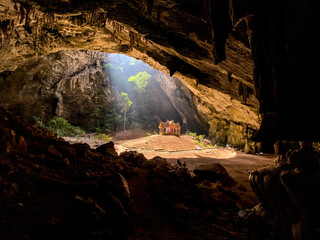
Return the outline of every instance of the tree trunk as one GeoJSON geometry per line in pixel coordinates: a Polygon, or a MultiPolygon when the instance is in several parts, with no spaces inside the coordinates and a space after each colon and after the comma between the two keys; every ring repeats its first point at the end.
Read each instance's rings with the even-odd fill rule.
{"type": "Polygon", "coordinates": [[[125,127],[126,115],[126,110],[127,110],[125,106],[124,111],[124,131],[126,131],[125,127]]]}

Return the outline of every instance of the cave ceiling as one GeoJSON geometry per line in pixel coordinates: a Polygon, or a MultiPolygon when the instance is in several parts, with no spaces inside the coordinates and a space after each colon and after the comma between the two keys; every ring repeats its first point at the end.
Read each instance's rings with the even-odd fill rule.
{"type": "Polygon", "coordinates": [[[319,2],[298,0],[281,2],[274,0],[269,1],[264,4],[249,0],[230,1],[198,0],[191,1],[183,0],[116,0],[112,1],[66,0],[0,0],[0,17],[1,27],[0,72],[10,71],[32,58],[61,50],[72,49],[84,49],[125,54],[142,60],[159,70],[176,76],[195,93],[200,85],[229,96],[231,101],[234,99],[257,110],[259,103],[263,119],[259,134],[269,139],[300,139],[319,140],[319,95],[313,84],[317,68],[309,55],[315,54],[318,44],[319,34],[314,34],[319,18],[317,12],[319,2]]]}
{"type": "MultiPolygon", "coordinates": [[[[65,0],[55,1],[45,1],[41,0],[31,1],[2,1],[0,2],[1,36],[1,72],[14,69],[19,65],[31,58],[60,50],[73,49],[85,49],[113,53],[122,53],[143,60],[153,67],[181,78],[194,85],[199,83],[203,84],[240,99],[237,86],[228,83],[233,81],[244,85],[250,94],[254,92],[253,77],[253,66],[251,52],[245,44],[249,42],[247,34],[242,42],[233,35],[228,35],[228,29],[231,25],[229,16],[216,15],[220,18],[225,18],[227,32],[223,32],[226,26],[219,27],[215,34],[212,19],[212,13],[206,13],[203,1],[190,1],[186,4],[181,1],[72,1],[65,0]]],[[[251,105],[257,106],[257,100],[252,98],[251,105]]],[[[244,19],[241,28],[246,28],[244,19]]]]}

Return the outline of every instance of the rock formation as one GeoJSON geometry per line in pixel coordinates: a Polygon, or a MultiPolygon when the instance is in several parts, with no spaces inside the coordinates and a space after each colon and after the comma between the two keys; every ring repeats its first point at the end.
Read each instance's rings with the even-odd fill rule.
{"type": "Polygon", "coordinates": [[[207,121],[200,118],[200,114],[197,109],[195,102],[195,98],[192,92],[175,77],[170,77],[163,73],[159,72],[155,78],[157,82],[159,87],[165,92],[172,103],[179,113],[182,119],[182,131],[186,130],[186,129],[193,132],[197,132],[197,134],[203,134],[207,135],[208,133],[209,125],[207,121]]]}
{"type": "Polygon", "coordinates": [[[60,238],[77,239],[153,239],[156,234],[161,240],[169,237],[173,239],[194,239],[195,234],[199,240],[214,237],[218,239],[248,239],[244,233],[245,229],[239,229],[233,219],[239,209],[245,205],[231,187],[236,184],[223,167],[210,169],[216,179],[192,178],[186,168],[179,168],[171,165],[165,159],[158,157],[148,160],[143,155],[136,152],[125,152],[118,155],[114,149],[114,144],[110,142],[93,150],[86,144],[69,144],[45,129],[35,126],[8,112],[0,107],[0,219],[1,224],[0,233],[2,239],[56,239],[60,238]]]}
{"type": "MultiPolygon", "coordinates": [[[[215,0],[178,1],[122,0],[108,1],[98,0],[94,1],[84,0],[80,1],[58,0],[47,1],[37,0],[1,0],[0,5],[1,53],[0,71],[4,73],[17,67],[39,55],[44,55],[58,50],[76,48],[98,50],[104,52],[121,52],[142,59],[154,67],[177,77],[191,90],[198,86],[205,90],[194,95],[206,98],[211,93],[206,89],[213,89],[214,96],[221,96],[221,102],[230,103],[230,98],[240,106],[250,105],[257,106],[256,95],[259,101],[262,121],[256,140],[272,143],[278,140],[305,141],[320,141],[320,114],[319,110],[320,96],[314,82],[318,76],[317,67],[318,45],[320,38],[318,31],[320,2],[309,0],[260,1],[246,0],[237,1],[215,0]]],[[[284,225],[286,231],[290,225],[288,238],[301,239],[305,236],[317,237],[319,226],[317,221],[311,222],[316,226],[304,227],[312,221],[320,218],[317,212],[311,213],[306,204],[315,200],[311,194],[318,194],[319,165],[312,162],[317,153],[303,148],[292,155],[288,154],[288,160],[280,160],[288,163],[284,169],[280,166],[270,170],[262,170],[254,175],[253,186],[263,202],[269,210],[283,208],[283,211],[273,213],[286,221],[284,225]]],[[[212,126],[220,126],[213,122],[212,126]]],[[[225,115],[230,115],[229,109],[225,115]]],[[[224,124],[219,125],[224,129],[224,124]]]]}
{"type": "MultiPolygon", "coordinates": [[[[303,239],[316,239],[320,237],[319,227],[320,203],[319,192],[320,182],[319,175],[320,153],[310,143],[300,142],[300,146],[295,149],[290,146],[288,151],[281,152],[276,161],[275,166],[268,168],[255,171],[250,173],[250,182],[253,189],[261,201],[263,207],[271,213],[270,217],[276,226],[278,224],[283,227],[282,232],[287,234],[282,238],[303,239]]],[[[278,142],[277,145],[287,145],[286,143],[278,142]]]]}
{"type": "Polygon", "coordinates": [[[0,107],[0,165],[1,171],[0,175],[1,183],[0,201],[1,223],[0,234],[2,239],[54,239],[67,237],[71,239],[84,238],[88,239],[104,237],[108,239],[123,239],[132,233],[133,226],[129,216],[131,211],[131,200],[126,180],[120,175],[118,170],[112,162],[116,163],[118,158],[107,151],[95,151],[85,144],[77,144],[71,145],[45,129],[40,128],[12,115],[0,107]]]}
{"type": "MultiPolygon", "coordinates": [[[[129,8],[126,1],[117,1],[115,5],[108,2],[97,1],[92,5],[86,5],[88,9],[68,1],[54,1],[47,5],[37,1],[7,1],[3,3],[3,11],[2,18],[4,23],[11,23],[3,28],[3,46],[1,55],[6,61],[1,62],[1,71],[11,70],[36,56],[25,52],[42,55],[59,50],[76,48],[96,50],[103,52],[111,52],[124,53],[144,61],[153,67],[171,75],[175,75],[195,96],[200,116],[200,122],[208,122],[204,125],[209,125],[211,138],[217,138],[219,142],[240,146],[244,146],[247,136],[246,129],[258,129],[259,121],[257,111],[258,105],[253,84],[253,67],[251,53],[247,43],[247,31],[240,39],[239,30],[236,26],[233,34],[227,37],[226,32],[213,34],[215,26],[212,22],[212,12],[202,12],[199,7],[204,3],[193,2],[181,7],[173,1],[165,2],[157,1],[150,5],[145,1],[133,1],[129,8]],[[184,20],[176,19],[177,15],[186,15],[184,20]],[[235,134],[235,138],[226,138],[230,133],[235,134]],[[222,49],[226,42],[226,52],[222,49]],[[29,42],[33,42],[35,47],[30,46],[29,42]],[[228,38],[220,41],[220,37],[228,38]],[[222,61],[226,56],[227,60],[222,61]]],[[[210,5],[209,1],[205,1],[204,10],[210,5]]]]}
{"type": "Polygon", "coordinates": [[[0,101],[2,105],[29,120],[34,116],[40,117],[44,123],[54,116],[59,116],[65,118],[71,123],[89,129],[96,121],[90,116],[96,108],[113,108],[114,97],[111,91],[110,81],[107,77],[102,67],[105,60],[103,53],[91,51],[71,50],[72,51],[59,52],[40,57],[21,66],[11,72],[2,73],[0,77],[0,101]]]}
{"type": "Polygon", "coordinates": [[[1,71],[12,70],[22,63],[37,56],[64,49],[76,48],[98,50],[104,52],[121,52],[143,60],[156,68],[175,75],[188,86],[201,84],[227,94],[233,98],[251,104],[258,105],[253,96],[257,87],[257,95],[262,105],[261,112],[264,113],[260,139],[263,139],[262,132],[266,134],[265,139],[271,139],[276,136],[284,138],[308,138],[315,141],[320,133],[315,120],[307,126],[301,124],[306,116],[319,121],[320,117],[317,113],[319,98],[312,83],[316,68],[307,54],[314,52],[310,44],[303,44],[311,39],[315,46],[319,39],[313,36],[312,29],[316,29],[316,21],[305,16],[314,16],[319,3],[305,5],[303,1],[296,1],[292,6],[288,0],[282,5],[273,0],[266,5],[249,0],[239,1],[214,1],[210,0],[189,2],[163,1],[142,1],[132,0],[129,5],[126,1],[84,1],[80,2],[55,0],[45,3],[40,0],[2,0],[1,5],[1,71]],[[312,70],[302,86],[298,83],[307,69],[312,70]],[[295,135],[290,131],[296,124],[288,124],[294,118],[300,134],[295,135]],[[274,9],[279,9],[271,21],[268,16],[273,14],[274,9]],[[299,9],[299,17],[295,17],[295,9],[299,9]],[[282,84],[275,84],[276,79],[281,79],[282,84]],[[253,81],[253,69],[255,73],[255,87],[253,81]],[[302,90],[311,94],[299,94],[302,90]],[[253,59],[250,51],[249,46],[253,51],[253,59]],[[256,63],[254,70],[252,60],[256,63]],[[268,131],[269,127],[276,130],[268,131]],[[294,51],[299,46],[299,52],[294,51]],[[281,16],[286,16],[283,20],[281,16]]]}

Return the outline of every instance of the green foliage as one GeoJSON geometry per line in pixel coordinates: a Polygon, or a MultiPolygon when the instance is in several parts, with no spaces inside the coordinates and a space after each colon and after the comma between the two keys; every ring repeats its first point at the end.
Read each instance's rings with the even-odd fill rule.
{"type": "Polygon", "coordinates": [[[132,65],[136,65],[136,59],[133,58],[130,62],[129,64],[132,65]]]}
{"type": "Polygon", "coordinates": [[[187,136],[191,136],[194,137],[194,142],[199,146],[203,148],[204,147],[211,148],[214,147],[210,144],[206,143],[205,139],[205,135],[201,135],[197,136],[196,131],[195,133],[190,132],[186,133],[187,136]]]}
{"type": "Polygon", "coordinates": [[[99,134],[95,136],[96,139],[101,140],[107,142],[111,141],[112,139],[113,138],[108,135],[104,134],[99,134]]]}
{"type": "Polygon", "coordinates": [[[107,95],[106,89],[103,87],[99,87],[98,91],[96,93],[97,96],[102,96],[106,97],[107,95]]]}
{"type": "Polygon", "coordinates": [[[96,122],[97,128],[100,128],[100,120],[99,122],[102,112],[102,110],[98,108],[95,108],[94,112],[89,115],[91,117],[95,118],[96,122]]]}
{"type": "Polygon", "coordinates": [[[126,129],[126,113],[128,109],[129,109],[132,104],[132,100],[131,102],[130,100],[127,93],[121,92],[121,95],[120,96],[122,100],[122,111],[124,114],[123,121],[124,119],[124,132],[126,129]]]}
{"type": "Polygon", "coordinates": [[[152,76],[145,72],[139,72],[136,76],[132,76],[127,80],[130,82],[134,82],[136,86],[134,86],[134,90],[135,90],[140,94],[146,92],[146,88],[148,84],[148,79],[152,76]]]}
{"type": "Polygon", "coordinates": [[[64,118],[55,116],[49,121],[47,125],[44,124],[39,117],[35,116],[33,116],[33,118],[35,122],[36,125],[40,127],[46,128],[50,131],[55,133],[60,137],[68,136],[73,137],[81,136],[85,134],[85,131],[84,131],[78,127],[76,127],[72,125],[65,119],[64,118]]]}
{"type": "Polygon", "coordinates": [[[95,125],[90,131],[100,133],[109,133],[113,131],[115,131],[121,126],[121,122],[123,121],[122,117],[116,111],[116,109],[104,110],[106,109],[99,109],[97,108],[89,115],[94,118],[96,122],[95,125]]]}
{"type": "Polygon", "coordinates": [[[79,128],[72,125],[65,119],[64,118],[55,116],[55,117],[51,119],[48,123],[47,128],[50,131],[55,132],[58,136],[59,137],[67,136],[74,137],[83,135],[85,132],[79,128]]]}
{"type": "Polygon", "coordinates": [[[122,109],[123,113],[125,109],[126,112],[130,107],[132,105],[132,101],[129,98],[127,93],[121,92],[120,97],[121,97],[123,110],[122,109]]]}
{"type": "Polygon", "coordinates": [[[145,144],[148,144],[151,140],[152,133],[151,135],[151,133],[147,133],[147,136],[145,138],[145,144]]]}
{"type": "Polygon", "coordinates": [[[196,132],[192,133],[193,132],[189,132],[185,134],[188,136],[196,137],[197,135],[197,133],[196,132]]]}
{"type": "Polygon", "coordinates": [[[206,145],[204,141],[204,139],[205,135],[201,135],[197,136],[195,135],[196,138],[195,143],[197,144],[201,147],[205,147],[206,145]]]}
{"type": "Polygon", "coordinates": [[[156,131],[152,132],[155,134],[153,135],[158,135],[160,134],[156,131]]]}
{"type": "Polygon", "coordinates": [[[199,135],[198,138],[201,143],[204,139],[205,135],[199,135]]]}
{"type": "Polygon", "coordinates": [[[100,127],[101,125],[100,131],[96,131],[99,132],[108,132],[115,131],[120,127],[121,123],[123,120],[121,116],[122,115],[117,114],[116,109],[112,109],[108,111],[107,111],[104,116],[101,117],[100,122],[100,127]]]}
{"type": "Polygon", "coordinates": [[[36,125],[39,127],[41,127],[46,128],[45,124],[44,124],[40,118],[41,117],[36,116],[32,116],[33,120],[34,118],[35,124],[36,125]]]}

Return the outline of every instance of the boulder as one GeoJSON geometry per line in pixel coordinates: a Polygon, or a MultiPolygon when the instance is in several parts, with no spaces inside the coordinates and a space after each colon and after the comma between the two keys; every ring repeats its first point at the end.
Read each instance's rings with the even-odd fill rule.
{"type": "Polygon", "coordinates": [[[194,173],[200,181],[204,180],[208,180],[214,182],[220,181],[224,186],[231,187],[235,185],[236,181],[230,176],[226,170],[222,165],[218,163],[213,163],[215,164],[205,165],[201,165],[193,171],[194,173]]]}
{"type": "Polygon", "coordinates": [[[37,127],[13,115],[0,107],[0,222],[3,223],[0,232],[1,239],[63,239],[67,237],[74,239],[127,239],[128,235],[132,234],[131,207],[132,203],[129,188],[125,178],[121,176],[113,163],[117,163],[121,161],[125,164],[124,160],[111,156],[105,151],[97,152],[85,144],[69,144],[62,139],[57,138],[45,129],[37,127]]]}
{"type": "Polygon", "coordinates": [[[96,147],[96,152],[108,154],[115,157],[118,157],[118,153],[115,150],[114,146],[114,142],[111,141],[102,145],[97,148],[96,147]]]}
{"type": "Polygon", "coordinates": [[[141,167],[145,164],[143,163],[148,160],[142,153],[139,153],[135,151],[127,151],[120,153],[120,157],[122,158],[130,165],[141,167]]]}

